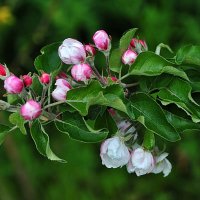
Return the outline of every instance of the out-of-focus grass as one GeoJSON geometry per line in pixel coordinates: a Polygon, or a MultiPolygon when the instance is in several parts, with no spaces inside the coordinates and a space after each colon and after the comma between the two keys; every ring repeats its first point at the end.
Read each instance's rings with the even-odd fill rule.
{"type": "MultiPolygon", "coordinates": [[[[169,158],[173,164],[173,171],[166,179],[159,175],[148,175],[140,177],[127,173],[125,167],[121,169],[107,169],[101,165],[99,154],[100,144],[85,144],[70,140],[66,135],[57,133],[51,126],[48,132],[54,150],[68,160],[68,164],[62,164],[49,161],[39,155],[29,135],[26,137],[17,133],[13,133],[0,148],[0,161],[1,165],[0,176],[0,200],[31,200],[43,199],[53,200],[58,199],[103,200],[112,199],[135,200],[151,199],[160,200],[171,200],[180,199],[184,200],[200,198],[199,189],[200,176],[199,135],[184,135],[183,140],[175,144],[168,144],[169,158]]],[[[154,49],[159,42],[168,43],[175,50],[182,45],[189,43],[199,44],[200,28],[199,24],[200,18],[200,1],[196,0],[189,1],[185,0],[179,1],[170,0],[166,1],[124,0],[107,1],[79,0],[74,1],[56,0],[7,0],[0,3],[0,63],[6,63],[13,72],[19,75],[34,71],[33,62],[41,47],[47,44],[62,40],[67,37],[74,37],[86,43],[91,42],[92,35],[98,29],[105,29],[116,42],[123,32],[132,27],[138,27],[141,37],[146,39],[150,49],[154,49]]],[[[0,120],[5,122],[7,117],[1,111],[0,120]]],[[[1,90],[2,95],[5,90],[1,90]]],[[[113,46],[118,45],[114,42],[113,46]]]]}

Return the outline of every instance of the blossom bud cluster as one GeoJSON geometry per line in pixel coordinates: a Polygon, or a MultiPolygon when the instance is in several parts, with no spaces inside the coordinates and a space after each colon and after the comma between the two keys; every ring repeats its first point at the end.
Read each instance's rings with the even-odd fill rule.
{"type": "Polygon", "coordinates": [[[100,156],[102,160],[102,164],[104,165],[108,168],[116,168],[121,167],[126,165],[128,173],[134,173],[138,176],[139,176],[151,173],[155,173],[155,174],[163,172],[165,178],[171,172],[172,166],[168,159],[166,157],[169,155],[166,153],[159,154],[156,156],[154,156],[154,152],[147,150],[137,144],[134,144],[132,148],[128,148],[125,143],[123,139],[124,138],[119,136],[115,136],[113,137],[108,139],[103,142],[101,146],[100,152],[100,156]]]}
{"type": "MultiPolygon", "coordinates": [[[[1,64],[0,65],[0,76],[3,76],[4,78],[4,87],[8,94],[22,95],[19,97],[26,99],[26,103],[23,104],[20,108],[20,113],[22,117],[26,120],[30,120],[29,121],[37,118],[41,115],[42,111],[41,104],[35,100],[33,100],[31,96],[30,98],[27,96],[28,94],[25,88],[29,88],[32,84],[33,80],[30,74],[26,75],[24,75],[19,78],[13,74],[8,71],[7,67],[1,64]]],[[[50,82],[50,75],[46,73],[42,73],[41,77],[39,77],[41,84],[49,84],[50,82]]]]}
{"type": "Polygon", "coordinates": [[[110,51],[111,45],[110,39],[107,33],[103,30],[98,30],[93,36],[94,45],[90,44],[84,45],[80,42],[77,40],[70,38],[65,39],[58,49],[58,54],[60,58],[65,64],[72,65],[71,72],[72,77],[74,80],[79,82],[82,81],[84,82],[92,77],[93,70],[89,63],[88,63],[86,59],[88,57],[86,56],[95,58],[93,57],[96,55],[96,51],[95,47],[100,51],[104,52],[105,53],[110,51]]]}
{"type": "Polygon", "coordinates": [[[133,38],[130,43],[129,48],[123,53],[122,58],[122,63],[126,65],[132,65],[135,61],[139,53],[141,53],[143,51],[147,51],[148,49],[146,42],[144,40],[140,40],[135,38],[133,38]]]}

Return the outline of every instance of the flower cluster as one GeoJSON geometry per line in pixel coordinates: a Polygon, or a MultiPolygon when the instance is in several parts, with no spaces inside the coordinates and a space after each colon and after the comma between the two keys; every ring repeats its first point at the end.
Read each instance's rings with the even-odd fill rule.
{"type": "Polygon", "coordinates": [[[135,172],[137,176],[139,176],[151,173],[155,173],[155,174],[163,172],[165,178],[171,172],[172,166],[168,159],[166,157],[169,155],[166,152],[160,153],[157,147],[152,150],[148,150],[136,143],[138,133],[135,133],[136,129],[131,125],[131,123],[125,120],[123,120],[118,123],[119,133],[115,136],[104,141],[101,145],[100,156],[102,160],[102,164],[109,168],[115,168],[122,167],[126,165],[128,173],[133,173],[135,172]],[[133,143],[130,147],[126,144],[127,142],[127,137],[129,141],[133,137],[133,143]]]}
{"type": "MultiPolygon", "coordinates": [[[[170,76],[175,72],[178,77],[178,68],[173,68],[167,61],[158,55],[161,47],[159,46],[155,53],[149,52],[146,42],[134,36],[136,29],[132,29],[120,39],[119,47],[111,52],[111,37],[103,30],[97,30],[91,38],[92,43],[85,44],[73,38],[67,38],[61,43],[55,43],[49,47],[51,50],[44,49],[43,54],[37,57],[35,63],[38,73],[29,73],[18,77],[9,70],[6,65],[0,64],[0,79],[4,81],[4,89],[7,91],[4,97],[8,96],[8,102],[0,100],[0,109],[11,112],[10,122],[15,125],[12,129],[18,128],[23,131],[25,127],[29,127],[34,141],[38,150],[41,154],[46,156],[51,160],[63,161],[52,152],[49,146],[49,138],[44,128],[48,123],[53,123],[59,132],[67,133],[71,138],[86,142],[95,142],[104,141],[101,145],[100,154],[102,164],[109,168],[115,168],[126,166],[128,173],[134,173],[139,176],[151,173],[157,174],[162,172],[165,178],[171,172],[172,166],[167,158],[168,153],[159,151],[159,145],[155,144],[155,134],[169,141],[177,141],[180,137],[177,130],[181,130],[180,126],[175,130],[174,120],[177,121],[183,120],[163,109],[161,104],[174,103],[174,99],[167,99],[170,95],[160,85],[156,85],[157,77],[165,72],[170,76]],[[104,64],[99,67],[97,57],[100,53],[104,59],[104,64]],[[15,96],[16,102],[9,101],[9,98],[15,96]],[[43,63],[51,65],[50,69],[43,63]],[[24,127],[27,122],[30,125],[24,127]],[[162,90],[160,94],[157,90],[162,90]],[[147,76],[146,79],[141,76],[147,76]],[[53,61],[55,56],[56,62],[53,61]],[[35,135],[40,134],[37,138],[35,135]],[[40,141],[36,140],[40,137],[40,141]]],[[[178,86],[181,80],[180,77],[189,80],[182,70],[177,83],[172,85],[178,86]]],[[[166,84],[171,83],[171,77],[166,76],[167,81],[162,81],[166,84]]],[[[187,104],[182,103],[177,106],[186,105],[187,104]]],[[[187,94],[191,100],[192,96],[187,94]]],[[[188,109],[188,114],[192,110],[188,109]]]]}

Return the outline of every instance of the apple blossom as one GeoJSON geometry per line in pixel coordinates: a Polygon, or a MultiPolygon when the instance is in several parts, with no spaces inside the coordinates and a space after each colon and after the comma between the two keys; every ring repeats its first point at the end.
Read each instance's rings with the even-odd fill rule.
{"type": "Polygon", "coordinates": [[[148,49],[147,45],[145,41],[146,40],[140,40],[136,38],[133,38],[130,43],[131,47],[135,48],[136,50],[137,51],[142,52],[142,50],[145,51],[143,50],[147,51],[148,49]]]}
{"type": "Polygon", "coordinates": [[[94,47],[89,44],[87,45],[85,45],[85,49],[87,53],[91,56],[94,56],[96,53],[96,51],[94,47]]]}
{"type": "Polygon", "coordinates": [[[111,44],[110,43],[110,39],[107,33],[103,30],[100,30],[96,32],[95,33],[93,36],[93,40],[95,44],[96,47],[101,51],[109,51],[110,49],[111,44]]]}
{"type": "Polygon", "coordinates": [[[69,39],[65,39],[60,47],[59,46],[58,52],[60,59],[66,64],[78,64],[84,62],[86,58],[86,52],[83,44],[80,42],[74,39],[68,38],[69,39]]]}
{"type": "Polygon", "coordinates": [[[139,42],[140,41],[136,38],[133,38],[130,43],[130,44],[133,48],[137,48],[136,47],[139,42]]]}
{"type": "Polygon", "coordinates": [[[26,86],[24,87],[29,87],[32,83],[32,77],[28,75],[23,75],[22,77],[24,85],[26,86]]]}
{"type": "Polygon", "coordinates": [[[67,74],[66,73],[61,71],[56,77],[56,80],[62,78],[63,79],[67,79],[67,74]]]}
{"type": "Polygon", "coordinates": [[[108,168],[114,168],[121,167],[127,164],[130,158],[130,154],[128,149],[122,140],[117,136],[115,136],[104,141],[101,146],[100,155],[102,160],[102,164],[106,166],[108,168]]]}
{"type": "Polygon", "coordinates": [[[24,87],[23,81],[14,75],[10,75],[12,76],[7,77],[4,82],[4,87],[8,93],[15,94],[20,94],[22,91],[24,87]]]}
{"type": "Polygon", "coordinates": [[[6,76],[6,70],[4,65],[0,64],[0,76],[6,76]]]}
{"type": "Polygon", "coordinates": [[[152,172],[153,169],[155,165],[155,163],[153,155],[152,156],[151,152],[145,150],[141,147],[138,147],[133,150],[131,154],[131,157],[127,166],[127,170],[130,174],[131,173],[135,172],[137,176],[139,176],[152,172]]]}
{"type": "Polygon", "coordinates": [[[79,81],[86,81],[86,80],[91,78],[92,72],[93,72],[91,67],[87,64],[76,64],[78,65],[74,65],[71,70],[71,74],[74,80],[79,81]]]}
{"type": "Polygon", "coordinates": [[[160,155],[156,157],[156,164],[152,172],[153,173],[157,174],[163,172],[164,176],[164,177],[168,176],[171,171],[172,167],[171,163],[169,161],[166,157],[168,156],[168,153],[165,152],[160,155]]]}
{"type": "Polygon", "coordinates": [[[122,56],[122,62],[126,65],[132,65],[135,61],[135,60],[137,57],[137,53],[134,51],[129,49],[125,51],[122,56]]]}
{"type": "Polygon", "coordinates": [[[33,100],[28,100],[25,104],[21,106],[20,113],[25,120],[32,120],[39,117],[40,116],[42,112],[41,105],[37,102],[33,100]]]}
{"type": "Polygon", "coordinates": [[[42,74],[40,78],[41,83],[45,84],[49,84],[50,80],[50,74],[46,73],[42,73],[42,74]]]}
{"type": "Polygon", "coordinates": [[[110,77],[113,82],[117,82],[118,80],[116,77],[112,76],[110,77]]]}
{"type": "Polygon", "coordinates": [[[145,40],[139,40],[139,42],[145,50],[148,50],[147,44],[146,44],[145,40]]]}
{"type": "Polygon", "coordinates": [[[71,84],[70,86],[69,82],[64,79],[57,79],[55,85],[57,86],[55,90],[52,92],[52,96],[55,100],[59,101],[63,101],[66,100],[66,95],[68,90],[69,91],[71,88],[71,84]]]}

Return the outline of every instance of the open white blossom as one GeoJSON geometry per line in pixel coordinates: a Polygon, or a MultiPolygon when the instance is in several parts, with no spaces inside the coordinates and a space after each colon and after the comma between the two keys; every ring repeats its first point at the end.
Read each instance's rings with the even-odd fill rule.
{"type": "Polygon", "coordinates": [[[137,176],[139,176],[150,173],[154,169],[155,163],[153,155],[152,156],[151,152],[145,150],[141,147],[139,147],[134,149],[131,155],[131,157],[127,166],[127,170],[130,174],[131,173],[135,172],[137,176]]]}
{"type": "Polygon", "coordinates": [[[166,157],[168,156],[168,153],[165,152],[163,153],[159,156],[156,157],[156,164],[152,172],[153,173],[157,174],[163,172],[164,176],[164,177],[168,176],[171,171],[172,167],[171,163],[169,161],[166,157]]]}
{"type": "Polygon", "coordinates": [[[101,150],[100,155],[102,160],[102,164],[106,166],[108,168],[114,168],[121,167],[127,164],[130,158],[130,154],[128,149],[122,140],[117,136],[115,136],[104,141],[101,146],[101,150]]]}

